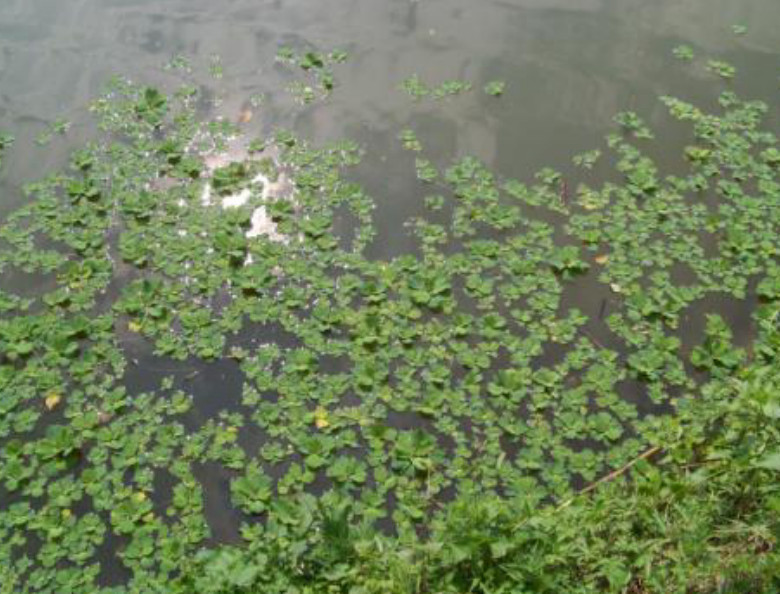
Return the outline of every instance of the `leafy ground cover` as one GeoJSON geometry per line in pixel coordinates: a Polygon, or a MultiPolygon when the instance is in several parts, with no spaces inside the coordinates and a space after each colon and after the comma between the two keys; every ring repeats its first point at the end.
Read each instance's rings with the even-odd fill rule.
{"type": "MultiPolygon", "coordinates": [[[[691,126],[683,173],[665,174],[650,156],[654,134],[635,112],[620,113],[604,145],[574,158],[583,175],[575,181],[548,167],[529,182],[502,178],[473,157],[435,164],[412,128],[398,133],[421,186],[429,189],[427,215],[408,221],[420,249],[389,260],[369,259],[364,252],[380,230],[373,220],[374,199],[346,176],[364,150],[349,140],[316,147],[286,129],[251,143],[248,156],[214,169],[206,164],[240,135],[233,124],[198,120],[196,89],[186,86],[171,94],[118,79],[93,107],[105,137],[74,152],[69,168],[26,186],[27,202],[0,227],[0,275],[37,275],[50,281],[42,293],[25,297],[3,282],[0,307],[0,591],[409,592],[772,591],[777,573],[778,353],[780,346],[780,160],[776,136],[761,123],[768,106],[724,91],[715,114],[669,96],[661,99],[671,117],[691,126]],[[211,365],[222,365],[241,377],[241,398],[215,390],[204,403],[190,392],[211,365]],[[207,512],[206,499],[217,496],[226,502],[220,513],[240,516],[243,547],[230,547],[213,536],[220,515],[207,512]],[[727,297],[752,313],[752,328],[733,328],[712,301],[727,297]],[[176,371],[137,391],[127,378],[152,372],[156,364],[176,371]],[[584,287],[604,295],[598,311],[584,311],[573,296],[584,287]],[[267,182],[283,175],[294,186],[288,194],[269,193],[255,181],[258,170],[267,182]],[[260,210],[273,221],[274,236],[248,234],[260,210]],[[680,329],[699,313],[705,327],[690,345],[680,329]],[[596,163],[614,170],[611,182],[597,175],[596,163]],[[224,200],[245,191],[247,197],[227,208],[224,200]]],[[[328,92],[329,65],[347,56],[283,51],[278,58],[315,74],[328,92]]],[[[469,89],[468,83],[446,84],[434,91],[411,79],[403,85],[413,95],[449,96],[469,89]]],[[[723,77],[732,69],[709,65],[723,77]]]]}
{"type": "Polygon", "coordinates": [[[589,492],[552,505],[542,505],[533,497],[504,498],[479,492],[462,492],[458,498],[433,518],[427,538],[389,538],[367,527],[350,525],[346,507],[312,508],[311,525],[317,536],[307,538],[305,549],[296,552],[257,541],[244,548],[229,547],[203,553],[176,586],[184,591],[235,592],[330,592],[543,592],[776,592],[780,586],[780,558],[776,550],[780,511],[780,490],[776,478],[780,463],[780,375],[777,366],[761,362],[703,386],[703,397],[684,401],[679,415],[665,419],[658,427],[657,446],[629,467],[623,467],[589,492]]]}

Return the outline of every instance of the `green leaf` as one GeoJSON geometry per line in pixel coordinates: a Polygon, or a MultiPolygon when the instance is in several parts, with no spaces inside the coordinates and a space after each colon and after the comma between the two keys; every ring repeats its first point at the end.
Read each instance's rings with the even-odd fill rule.
{"type": "Polygon", "coordinates": [[[754,467],[761,468],[780,472],[780,450],[771,453],[764,456],[761,460],[754,463],[754,467]]]}

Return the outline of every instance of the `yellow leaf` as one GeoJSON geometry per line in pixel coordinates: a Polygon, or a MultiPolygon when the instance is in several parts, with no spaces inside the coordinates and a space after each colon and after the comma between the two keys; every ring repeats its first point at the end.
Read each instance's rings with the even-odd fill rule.
{"type": "Polygon", "coordinates": [[[315,422],[315,426],[319,429],[327,428],[330,424],[328,420],[328,411],[322,407],[318,407],[314,412],[315,422]]]}
{"type": "Polygon", "coordinates": [[[52,410],[59,404],[61,400],[61,396],[53,391],[48,393],[45,399],[45,405],[48,410],[52,410]]]}
{"type": "Polygon", "coordinates": [[[135,332],[136,333],[140,332],[142,327],[140,323],[134,321],[130,321],[128,324],[128,328],[131,332],[135,332]]]}

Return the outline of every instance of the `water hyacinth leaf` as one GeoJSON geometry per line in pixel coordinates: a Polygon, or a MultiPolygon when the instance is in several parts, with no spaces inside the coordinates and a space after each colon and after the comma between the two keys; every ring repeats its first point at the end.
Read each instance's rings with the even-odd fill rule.
{"type": "Polygon", "coordinates": [[[232,499],[236,505],[248,513],[253,514],[259,514],[265,512],[272,495],[271,480],[256,464],[251,463],[246,468],[243,475],[231,481],[230,486],[232,499]]]}
{"type": "MultiPolygon", "coordinates": [[[[392,563],[415,572],[415,582],[434,589],[515,591],[546,583],[559,592],[580,587],[690,589],[650,553],[639,584],[634,573],[637,530],[671,543],[679,533],[704,535],[676,548],[706,561],[728,536],[700,523],[727,516],[736,495],[757,510],[774,495],[776,444],[779,281],[777,253],[780,158],[764,104],[724,91],[711,111],[665,96],[660,103],[691,135],[662,159],[644,118],[647,106],[620,113],[603,147],[573,156],[572,163],[513,179],[477,157],[444,151],[416,125],[389,132],[409,153],[398,158],[412,182],[406,225],[387,226],[392,195],[365,188],[355,167],[375,147],[346,140],[313,141],[284,128],[258,138],[234,125],[237,112],[248,128],[259,123],[240,99],[221,120],[207,121],[191,83],[170,94],[119,80],[93,107],[107,137],[76,148],[63,171],[28,185],[27,200],[0,225],[0,441],[0,481],[9,496],[0,509],[1,556],[12,589],[95,591],[101,582],[102,543],[127,573],[119,587],[137,590],[209,591],[394,590],[392,563]],[[602,539],[556,548],[572,534],[601,534],[588,528],[604,509],[610,526],[625,536],[609,545],[615,561],[591,563],[582,554],[603,558],[602,539]],[[21,273],[41,276],[40,296],[16,285],[21,273]],[[545,558],[556,557],[556,572],[536,558],[542,540],[545,558]],[[515,581],[514,559],[524,559],[523,585],[515,581]],[[659,513],[685,527],[664,532],[659,513]],[[400,243],[385,244],[387,234],[403,236],[400,243]]],[[[337,91],[333,71],[347,53],[306,47],[279,50],[279,74],[308,101],[337,91]]],[[[413,76],[403,86],[413,96],[443,99],[468,92],[471,83],[453,79],[430,85],[413,76]]],[[[749,551],[752,560],[775,551],[760,529],[720,550],[749,551]]],[[[474,96],[464,100],[411,106],[415,112],[468,108],[474,96]]],[[[668,130],[660,113],[650,112],[662,143],[668,130]]]]}

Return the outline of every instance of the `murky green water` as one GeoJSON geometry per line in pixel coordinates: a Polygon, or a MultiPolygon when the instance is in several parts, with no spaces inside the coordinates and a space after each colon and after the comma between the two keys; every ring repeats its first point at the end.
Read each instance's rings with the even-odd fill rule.
{"type": "MultiPolygon", "coordinates": [[[[414,249],[415,239],[399,230],[408,217],[423,212],[420,187],[410,172],[410,160],[397,141],[398,130],[411,125],[425,141],[426,153],[440,164],[471,154],[501,175],[527,180],[546,165],[572,175],[571,156],[601,145],[617,111],[634,110],[646,120],[659,139],[647,150],[669,173],[679,168],[678,151],[689,132],[672,123],[657,98],[668,93],[705,107],[713,106],[719,89],[731,87],[702,69],[681,68],[669,55],[682,42],[693,47],[699,61],[722,59],[738,67],[740,95],[766,100],[770,106],[780,101],[780,66],[778,62],[780,5],[770,0],[755,0],[739,4],[723,0],[514,0],[330,1],[319,6],[305,1],[211,1],[56,0],[5,0],[0,7],[0,128],[18,137],[0,180],[0,216],[23,202],[19,186],[61,166],[71,148],[95,136],[87,106],[113,74],[170,89],[182,78],[203,86],[206,115],[236,121],[244,109],[252,109],[252,121],[243,126],[249,136],[267,134],[276,127],[289,127],[315,142],[339,138],[357,139],[367,150],[356,177],[377,201],[378,236],[368,254],[383,259],[414,249]],[[351,58],[337,71],[338,89],[327,99],[301,108],[287,89],[291,76],[273,61],[281,45],[346,48],[351,58]],[[452,100],[415,103],[397,87],[414,72],[433,84],[452,78],[472,81],[476,90],[452,100]],[[73,123],[68,134],[40,147],[35,141],[60,117],[73,123]],[[477,90],[493,78],[506,81],[508,90],[499,102],[477,90]],[[188,75],[164,70],[174,56],[185,56],[194,66],[188,75]],[[216,81],[208,65],[220,63],[223,73],[216,81]],[[746,25],[749,35],[734,36],[733,25],[746,25]],[[257,97],[265,98],[258,108],[251,105],[257,97]]],[[[576,300],[589,311],[598,311],[604,294],[583,290],[576,300]]],[[[748,327],[745,316],[725,307],[737,317],[737,332],[748,327]]],[[[769,110],[770,126],[776,120],[777,110],[769,110]]]]}
{"type": "Polygon", "coordinates": [[[780,35],[774,24],[780,16],[780,6],[770,0],[754,0],[740,5],[724,0],[503,1],[431,0],[418,1],[338,0],[315,6],[303,0],[292,2],[239,0],[221,4],[205,0],[109,1],[5,0],[0,7],[0,127],[18,137],[0,182],[0,216],[21,203],[20,185],[62,165],[70,149],[95,135],[86,107],[112,75],[120,74],[140,82],[171,88],[180,77],[203,85],[208,115],[235,121],[256,96],[266,98],[245,129],[249,135],[287,126],[316,142],[343,137],[359,140],[368,150],[357,178],[378,201],[380,234],[369,253],[380,258],[406,252],[415,244],[410,235],[396,232],[408,217],[421,211],[420,192],[396,136],[400,129],[411,124],[425,139],[426,152],[442,164],[465,155],[476,156],[497,173],[525,180],[546,165],[570,174],[572,155],[599,146],[616,112],[631,109],[642,115],[660,138],[651,150],[658,163],[673,172],[678,163],[675,150],[687,132],[677,132],[657,98],[668,93],[710,107],[723,84],[707,73],[677,67],[669,52],[680,43],[690,44],[698,55],[726,60],[738,68],[742,96],[778,101],[777,59],[780,35]],[[291,77],[272,60],[281,45],[308,45],[322,48],[345,47],[352,56],[338,71],[339,88],[331,97],[302,109],[286,89],[291,77]],[[397,86],[414,72],[433,84],[452,77],[472,81],[478,91],[489,79],[506,80],[508,91],[501,102],[477,91],[450,101],[415,104],[397,86]],[[60,117],[73,123],[69,133],[40,148],[35,141],[60,117]],[[174,77],[163,66],[180,54],[197,66],[188,76],[174,77]],[[736,37],[731,31],[734,24],[747,25],[750,35],[736,37]],[[222,64],[223,74],[217,82],[207,68],[214,63],[222,64]]]}
{"type": "MultiPolygon", "coordinates": [[[[9,158],[2,200],[3,211],[20,200],[12,188],[59,163],[69,143],[90,133],[79,125],[85,121],[84,109],[112,73],[150,82],[165,80],[159,69],[175,54],[184,55],[203,67],[218,55],[224,65],[215,112],[234,119],[255,93],[267,93],[268,101],[251,124],[252,129],[287,123],[316,140],[346,135],[369,143],[376,168],[366,174],[367,182],[393,206],[382,211],[389,226],[403,220],[408,187],[393,165],[398,160],[397,129],[411,122],[420,127],[429,149],[445,158],[472,153],[501,173],[522,178],[546,165],[563,167],[574,153],[597,146],[617,110],[635,109],[655,127],[663,112],[656,97],[671,92],[700,102],[712,101],[713,78],[675,68],[668,54],[677,43],[689,43],[698,53],[721,57],[737,66],[744,95],[777,99],[778,79],[766,73],[777,70],[779,4],[770,0],[735,3],[727,0],[488,0],[476,3],[463,0],[384,1],[376,0],[337,0],[328,2],[235,0],[230,2],[99,0],[5,0],[0,7],[0,123],[20,138],[17,148],[9,158]],[[349,49],[353,57],[338,71],[339,89],[329,100],[302,110],[290,101],[283,72],[274,67],[273,57],[281,44],[302,44],[349,49]],[[415,71],[426,81],[461,78],[481,84],[496,77],[508,81],[506,99],[498,103],[481,93],[471,93],[454,101],[415,106],[396,86],[415,71]],[[59,116],[75,121],[71,134],[40,150],[33,139],[59,116]],[[750,35],[735,37],[730,26],[738,23],[748,26],[750,35]]],[[[210,83],[204,67],[200,81],[210,83]]]]}
{"type": "MultiPolygon", "coordinates": [[[[441,164],[472,154],[502,176],[526,180],[546,165],[574,178],[572,156],[601,145],[616,112],[630,109],[644,117],[659,139],[647,150],[668,173],[679,167],[679,151],[690,134],[670,121],[657,97],[670,93],[704,107],[713,106],[718,91],[730,85],[702,69],[681,68],[670,55],[673,47],[686,42],[698,55],[727,61],[738,68],[740,95],[767,101],[771,126],[780,96],[780,28],[780,4],[773,0],[736,3],[728,0],[402,0],[254,1],[172,0],[3,0],[0,6],[0,130],[11,132],[18,140],[6,157],[0,184],[0,216],[23,204],[21,185],[63,165],[70,150],[96,134],[86,107],[113,73],[170,90],[179,79],[202,86],[204,114],[236,121],[250,109],[253,117],[241,127],[250,135],[265,135],[281,125],[317,142],[344,137],[357,140],[366,150],[364,161],[352,174],[376,201],[377,237],[367,254],[382,260],[415,249],[416,241],[402,226],[409,217],[423,212],[423,192],[413,174],[413,160],[396,139],[401,128],[412,126],[425,144],[427,157],[441,164]],[[281,45],[346,48],[351,58],[336,70],[337,87],[327,99],[301,107],[286,89],[291,76],[273,60],[281,45]],[[452,99],[415,103],[397,87],[413,73],[434,84],[454,78],[472,81],[475,90],[452,99]],[[66,135],[53,134],[50,143],[40,147],[36,140],[60,117],[74,123],[66,135]],[[494,78],[506,81],[506,92],[498,101],[481,91],[483,85],[494,78]],[[194,67],[189,74],[164,69],[173,56],[186,56],[194,67]],[[733,35],[734,24],[746,25],[748,35],[733,35]],[[208,64],[221,64],[221,76],[215,77],[208,64]],[[263,95],[263,103],[255,107],[252,99],[263,95]]],[[[173,371],[195,398],[196,405],[187,420],[193,426],[239,404],[243,379],[237,365],[229,361],[206,365],[166,362],[150,356],[145,344],[127,342],[128,356],[135,360],[126,378],[134,390],[152,389],[161,377],[173,371]]],[[[236,541],[241,514],[231,507],[227,470],[215,467],[197,472],[206,493],[206,511],[214,542],[236,541]]],[[[595,340],[617,349],[602,320],[610,291],[589,274],[575,281],[565,296],[562,308],[577,306],[591,317],[586,329],[595,340]]],[[[743,345],[751,335],[751,305],[712,298],[705,310],[721,312],[743,345]]],[[[690,313],[679,332],[687,352],[703,331],[703,314],[690,313]]],[[[637,386],[626,385],[623,395],[645,412],[654,410],[637,386]]],[[[249,426],[241,435],[242,447],[255,451],[263,438],[249,426]]],[[[393,423],[403,429],[421,424],[418,417],[399,415],[393,423]]],[[[15,289],[35,293],[38,280],[23,278],[15,289]]],[[[122,572],[106,557],[110,582],[121,582],[122,572]]],[[[597,166],[596,175],[610,174],[597,166]]]]}

